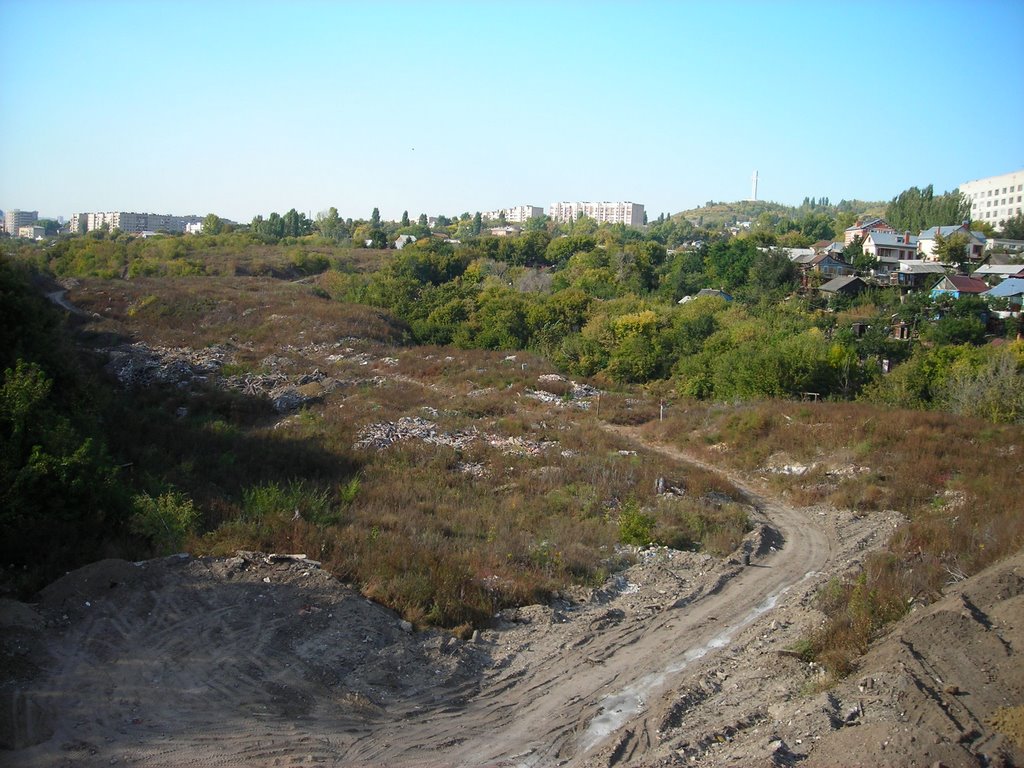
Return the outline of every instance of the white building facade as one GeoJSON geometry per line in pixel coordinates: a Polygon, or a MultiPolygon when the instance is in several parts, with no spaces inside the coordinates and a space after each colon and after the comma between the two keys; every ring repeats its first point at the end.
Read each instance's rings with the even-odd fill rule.
{"type": "Polygon", "coordinates": [[[12,236],[18,236],[20,227],[34,225],[38,220],[38,211],[24,211],[17,209],[13,209],[5,212],[4,217],[4,227],[6,232],[12,236]]]}
{"type": "Polygon", "coordinates": [[[129,212],[97,212],[93,213],[77,213],[72,215],[70,226],[72,232],[82,233],[106,228],[112,231],[116,229],[128,233],[139,234],[143,232],[185,232],[189,225],[200,224],[204,218],[197,216],[175,216],[171,215],[129,212]]]}
{"type": "Polygon", "coordinates": [[[1024,211],[1024,170],[1016,172],[970,181],[960,185],[959,191],[967,197],[971,206],[971,219],[975,221],[984,221],[999,230],[1006,220],[1024,211]]]}
{"type": "Polygon", "coordinates": [[[527,205],[515,206],[515,207],[500,209],[483,213],[482,217],[496,222],[503,214],[506,223],[524,223],[533,218],[541,218],[544,214],[542,207],[527,205]]]}
{"type": "Polygon", "coordinates": [[[623,224],[629,226],[642,226],[644,222],[644,205],[626,201],[624,202],[560,202],[552,204],[549,209],[548,214],[553,220],[560,222],[572,222],[583,216],[591,218],[600,223],[623,224]]]}

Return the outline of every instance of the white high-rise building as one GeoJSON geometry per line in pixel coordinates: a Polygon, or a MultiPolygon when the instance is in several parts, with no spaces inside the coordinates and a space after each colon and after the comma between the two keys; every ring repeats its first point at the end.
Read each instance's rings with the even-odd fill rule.
{"type": "Polygon", "coordinates": [[[543,208],[529,205],[520,205],[515,207],[500,209],[483,213],[481,217],[494,221],[498,220],[503,213],[506,223],[524,223],[533,218],[538,218],[544,215],[543,208]]]}
{"type": "Polygon", "coordinates": [[[571,222],[583,216],[593,219],[599,223],[623,224],[629,226],[640,226],[644,224],[644,205],[628,202],[559,202],[551,205],[548,214],[554,220],[560,222],[571,222]]]}
{"type": "Polygon", "coordinates": [[[17,209],[12,209],[5,212],[4,219],[5,231],[12,236],[18,236],[18,231],[20,227],[33,225],[38,219],[38,211],[24,211],[17,209]]]}
{"type": "Polygon", "coordinates": [[[1006,220],[1024,211],[1024,170],[1015,172],[971,181],[959,185],[959,191],[967,197],[971,206],[971,220],[982,221],[990,224],[998,230],[1006,220]]]}
{"type": "Polygon", "coordinates": [[[116,229],[129,233],[156,232],[160,231],[173,232],[184,232],[189,224],[202,222],[202,216],[183,216],[115,211],[115,212],[77,213],[71,216],[70,231],[79,233],[107,228],[112,231],[116,229]]]}

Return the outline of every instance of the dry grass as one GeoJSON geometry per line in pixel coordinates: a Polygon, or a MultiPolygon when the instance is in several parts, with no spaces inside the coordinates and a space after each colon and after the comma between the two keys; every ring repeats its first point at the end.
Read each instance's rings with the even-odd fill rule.
{"type": "Polygon", "coordinates": [[[825,603],[830,622],[810,641],[816,655],[837,675],[849,672],[869,642],[885,624],[903,613],[911,600],[932,601],[949,581],[963,578],[1024,547],[1024,447],[1016,428],[941,413],[891,410],[855,403],[800,403],[775,401],[722,406],[685,403],[674,405],[670,419],[650,429],[690,450],[746,471],[759,472],[769,464],[801,464],[812,468],[805,475],[775,475],[771,481],[796,504],[824,503],[868,513],[889,508],[903,513],[909,521],[897,530],[886,550],[869,559],[862,573],[855,580],[834,586],[825,603]]]}
{"type": "MultiPolygon", "coordinates": [[[[401,346],[402,332],[384,313],[319,298],[310,286],[266,279],[208,277],[189,279],[83,280],[70,298],[103,318],[86,325],[98,343],[138,339],[154,345],[202,347],[229,340],[235,352],[230,371],[304,373],[318,368],[339,384],[297,413],[277,416],[264,400],[213,390],[144,390],[118,395],[111,404],[112,442],[140,485],[155,493],[168,486],[189,494],[202,514],[202,526],[190,543],[196,553],[229,554],[240,548],[304,552],[412,621],[462,629],[486,624],[498,608],[543,600],[555,591],[596,586],[623,562],[619,517],[625,504],[635,503],[656,519],[655,538],[723,553],[735,547],[746,518],[740,505],[703,500],[710,493],[740,495],[717,477],[655,455],[641,457],[627,451],[584,410],[530,397],[551,367],[535,355],[401,346]],[[353,448],[364,427],[408,416],[428,418],[440,433],[475,430],[479,437],[462,448],[404,440],[380,452],[353,448]],[[686,490],[685,498],[669,504],[655,500],[658,478],[686,490]]],[[[616,407],[628,412],[636,406],[615,395],[616,407]]]]}
{"type": "Polygon", "coordinates": [[[402,327],[382,311],[356,305],[345,305],[317,296],[308,285],[265,278],[190,277],[186,278],[143,278],[127,281],[83,280],[69,295],[70,300],[82,308],[102,317],[95,330],[122,333],[129,328],[131,338],[161,345],[202,347],[235,339],[242,340],[267,353],[288,344],[299,346],[315,343],[326,343],[349,337],[387,343],[401,341],[402,327]]]}

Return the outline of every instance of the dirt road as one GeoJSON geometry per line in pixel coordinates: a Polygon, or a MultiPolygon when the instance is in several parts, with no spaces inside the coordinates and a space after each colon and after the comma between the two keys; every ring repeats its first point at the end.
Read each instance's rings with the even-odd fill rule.
{"type": "MultiPolygon", "coordinates": [[[[3,736],[21,765],[292,765],[316,763],[343,765],[604,765],[637,760],[654,744],[677,691],[751,626],[798,591],[805,594],[830,566],[837,539],[818,516],[757,495],[738,478],[728,478],[752,498],[764,523],[744,544],[753,552],[750,566],[726,563],[701,554],[653,549],[603,591],[584,602],[564,601],[507,612],[497,628],[466,644],[434,632],[408,633],[392,613],[372,604],[309,563],[267,560],[255,555],[222,560],[170,559],[139,564],[108,560],[72,574],[48,588],[41,606],[7,613],[7,637],[36,645],[23,653],[26,684],[6,688],[3,736]]],[[[644,445],[682,459],[688,458],[668,447],[644,445]]],[[[622,437],[637,440],[637,434],[619,429],[622,437]]]]}
{"type": "MultiPolygon", "coordinates": [[[[651,705],[706,656],[726,647],[739,631],[772,608],[787,591],[826,565],[831,551],[827,534],[803,512],[757,496],[735,476],[728,479],[746,493],[780,536],[782,546],[774,549],[768,544],[752,558],[751,566],[726,568],[688,594],[666,594],[650,615],[634,621],[628,617],[577,638],[569,645],[536,644],[525,649],[532,663],[509,674],[497,673],[485,679],[480,693],[459,710],[443,713],[431,712],[401,723],[386,739],[379,732],[353,747],[356,759],[392,763],[421,757],[423,745],[443,745],[443,763],[465,766],[509,762],[520,765],[584,764],[610,742],[618,756],[637,756],[656,740],[651,705]]],[[[672,448],[644,444],[680,460],[693,460],[672,448]]],[[[619,435],[638,441],[638,433],[618,428],[619,435]]]]}

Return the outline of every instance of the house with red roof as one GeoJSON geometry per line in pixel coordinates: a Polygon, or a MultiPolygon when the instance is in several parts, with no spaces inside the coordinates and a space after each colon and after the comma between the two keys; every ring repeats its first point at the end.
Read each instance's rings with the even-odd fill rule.
{"type": "Polygon", "coordinates": [[[931,291],[931,298],[935,299],[945,295],[955,298],[971,295],[979,295],[988,291],[989,287],[983,280],[963,275],[946,275],[931,291]]]}

